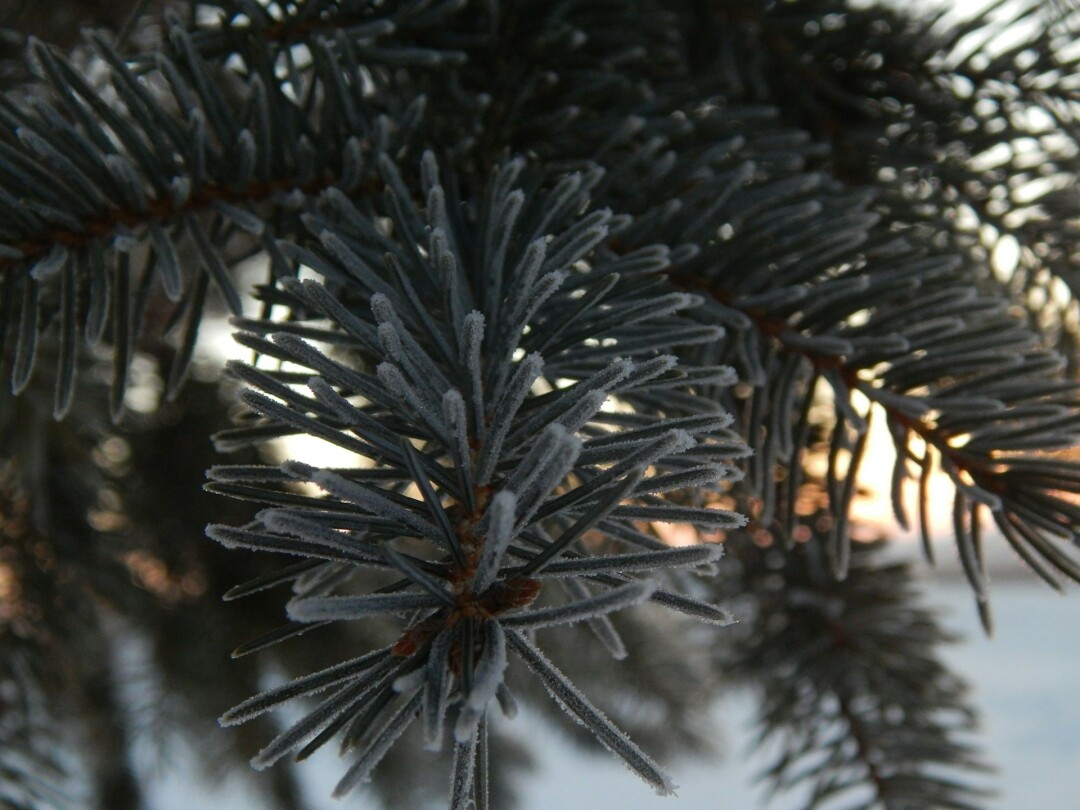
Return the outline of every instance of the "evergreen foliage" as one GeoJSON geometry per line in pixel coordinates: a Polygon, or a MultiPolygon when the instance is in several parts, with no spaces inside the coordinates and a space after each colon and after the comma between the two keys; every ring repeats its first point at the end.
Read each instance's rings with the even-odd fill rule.
{"type": "Polygon", "coordinates": [[[771,791],[802,788],[811,807],[858,806],[968,808],[981,806],[985,793],[953,778],[956,770],[985,770],[972,740],[977,718],[966,703],[967,685],[937,661],[937,646],[955,640],[942,635],[930,612],[911,603],[910,574],[902,565],[877,563],[880,548],[866,544],[855,545],[849,578],[841,584],[831,577],[818,545],[806,543],[782,559],[755,547],[742,550],[738,580],[742,598],[747,622],[724,668],[758,694],[762,704],[755,746],[780,750],[767,768],[771,791]]]}
{"type": "MultiPolygon", "coordinates": [[[[145,788],[129,759],[139,740],[213,739],[206,762],[301,760],[336,736],[347,764],[336,795],[368,780],[391,806],[510,807],[514,749],[494,715],[513,716],[518,698],[545,712],[548,699],[661,794],[674,782],[649,754],[709,749],[695,711],[727,684],[748,686],[762,701],[760,739],[783,749],[765,778],[774,790],[809,789],[808,807],[977,808],[987,793],[965,686],[935,657],[946,636],[910,586],[911,573],[852,540],[852,506],[873,420],[885,420],[896,451],[891,498],[899,525],[918,524],[930,562],[930,477],[950,479],[955,544],[985,627],[992,628],[983,544],[1004,541],[1033,572],[1059,591],[1078,579],[1080,389],[1076,385],[1077,70],[1076,15],[1060,4],[997,3],[969,18],[823,0],[520,0],[207,0],[166,11],[144,1],[70,49],[31,38],[0,109],[0,368],[11,384],[0,399],[0,806],[141,807],[145,788]],[[227,314],[250,358],[220,372],[197,354],[200,329],[227,314]],[[124,659],[133,644],[145,647],[153,683],[171,706],[159,716],[131,704],[124,659]],[[643,691],[672,719],[660,730],[604,695],[643,691]],[[282,455],[301,436],[350,455],[346,466],[282,455]],[[83,735],[108,741],[72,768],[83,735]],[[270,711],[292,701],[304,708],[281,728],[270,711]],[[671,546],[672,523],[696,540],[671,546]]],[[[255,784],[267,807],[303,807],[292,771],[284,762],[255,784]]]]}

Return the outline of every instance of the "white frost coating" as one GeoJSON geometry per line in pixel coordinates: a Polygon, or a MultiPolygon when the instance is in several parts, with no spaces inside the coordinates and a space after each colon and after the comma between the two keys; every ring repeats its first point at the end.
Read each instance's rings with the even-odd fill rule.
{"type": "Polygon", "coordinates": [[[475,774],[477,739],[478,735],[474,732],[467,740],[461,741],[455,746],[455,752],[449,801],[448,810],[468,810],[471,804],[472,788],[475,774]]]}
{"type": "Polygon", "coordinates": [[[636,468],[640,470],[638,477],[643,476],[645,469],[664,457],[676,455],[696,446],[696,442],[686,430],[674,429],[660,436],[626,454],[620,461],[589,481],[588,485],[580,487],[560,498],[559,502],[567,506],[582,501],[598,489],[608,486],[612,482],[636,468]]]}
{"type": "Polygon", "coordinates": [[[455,635],[448,629],[444,629],[436,637],[432,644],[425,670],[426,679],[422,699],[422,715],[425,750],[436,751],[442,749],[443,727],[451,685],[451,677],[446,663],[455,635]]]}
{"type": "Polygon", "coordinates": [[[748,522],[746,516],[727,510],[673,505],[639,506],[623,505],[614,512],[616,517],[667,523],[688,523],[707,530],[743,528],[748,522]]]}
{"type": "Polygon", "coordinates": [[[313,694],[353,677],[358,673],[375,665],[380,658],[385,658],[387,654],[385,650],[378,650],[362,656],[298,678],[249,698],[223,713],[218,721],[221,726],[232,726],[248,721],[281,704],[296,697],[313,694]]]}
{"type": "Polygon", "coordinates": [[[330,494],[363,507],[378,516],[398,521],[421,536],[427,538],[440,545],[445,543],[437,527],[409,510],[392,501],[378,491],[349,480],[340,475],[327,470],[312,470],[309,479],[330,494]]]}
{"type": "Polygon", "coordinates": [[[394,396],[414,409],[432,432],[445,440],[445,427],[440,413],[441,407],[441,402],[434,404],[409,383],[401,369],[392,363],[386,362],[379,364],[376,368],[376,374],[378,378],[394,396]]]}
{"type": "Polygon", "coordinates": [[[582,258],[607,236],[610,222],[612,218],[610,209],[605,208],[591,212],[555,240],[545,266],[556,268],[566,267],[582,258]]]}
{"type": "Polygon", "coordinates": [[[206,535],[227,548],[232,549],[242,548],[257,551],[266,551],[354,563],[361,562],[367,564],[367,557],[362,553],[322,544],[322,548],[309,540],[266,532],[256,532],[212,523],[206,529],[206,535]]]}
{"type": "Polygon", "coordinates": [[[278,735],[251,760],[252,766],[259,771],[269,767],[290,751],[320,731],[356,702],[361,701],[368,692],[377,687],[382,680],[398,663],[393,659],[387,658],[360,676],[356,680],[319,704],[315,709],[278,735]]]}
{"type": "Polygon", "coordinates": [[[287,605],[287,613],[290,619],[300,622],[312,622],[334,620],[353,620],[372,616],[438,606],[441,602],[435,596],[425,593],[387,593],[359,596],[340,596],[308,598],[290,601],[287,605]]]}
{"type": "Polygon", "coordinates": [[[517,716],[519,709],[516,699],[504,682],[499,685],[496,693],[496,697],[504,716],[508,719],[512,719],[517,716]]]}
{"type": "Polygon", "coordinates": [[[652,601],[669,608],[719,626],[725,626],[735,623],[736,620],[729,610],[723,607],[689,597],[663,590],[658,590],[652,597],[652,601]]]}
{"type": "Polygon", "coordinates": [[[532,461],[531,469],[525,466],[532,454],[528,454],[507,481],[508,488],[516,490],[519,500],[518,513],[515,526],[517,531],[526,526],[551,492],[562,482],[573,467],[581,450],[582,444],[578,438],[570,434],[560,425],[552,424],[540,435],[543,446],[543,456],[537,460],[532,461]]]}
{"type": "Polygon", "coordinates": [[[351,276],[372,290],[377,296],[381,296],[385,299],[384,293],[393,293],[392,288],[375,273],[362,258],[352,251],[338,235],[329,229],[323,229],[319,235],[320,242],[341,264],[351,276]]]}
{"type": "Polygon", "coordinates": [[[333,411],[335,415],[347,425],[355,424],[358,409],[341,396],[327,381],[320,377],[312,376],[307,381],[307,385],[318,401],[333,411]]]}
{"type": "Polygon", "coordinates": [[[219,524],[212,524],[206,527],[205,533],[207,537],[216,541],[227,549],[250,548],[259,548],[248,544],[247,539],[249,535],[254,536],[254,533],[219,524]]]}
{"type": "Polygon", "coordinates": [[[513,530],[517,499],[516,493],[503,489],[495,495],[487,510],[487,532],[481,555],[477,565],[473,583],[473,590],[478,593],[486,591],[496,577],[504,554],[514,536],[513,530]]]}
{"type": "MultiPolygon", "coordinates": [[[[390,356],[400,362],[416,384],[429,389],[429,393],[440,394],[452,386],[440,368],[410,332],[397,313],[389,297],[380,292],[371,297],[372,311],[378,324],[378,333],[381,339],[385,335],[393,335],[392,339],[396,347],[390,356]]],[[[385,260],[390,265],[397,266],[400,272],[405,272],[389,253],[385,260]]]]}
{"type": "Polygon", "coordinates": [[[407,729],[420,711],[421,693],[417,691],[387,722],[362,752],[359,759],[352,765],[338,783],[333,792],[334,798],[340,798],[357,784],[369,780],[371,772],[397,740],[407,729]]]}
{"type": "Polygon", "coordinates": [[[507,385],[494,410],[490,432],[484,444],[479,462],[478,480],[481,485],[487,484],[493,473],[514,418],[533,384],[543,371],[544,365],[543,358],[537,353],[531,353],[521,361],[507,385]]]}
{"type": "MultiPolygon", "coordinates": [[[[538,238],[528,245],[522,258],[512,272],[511,276],[515,282],[516,292],[513,305],[507,317],[508,322],[520,322],[523,314],[534,297],[536,290],[534,286],[544,264],[547,252],[547,242],[542,238],[538,238]]],[[[520,195],[521,191],[515,191],[513,195],[520,195]]],[[[504,231],[504,242],[507,237],[504,231]]]]}
{"type": "Polygon", "coordinates": [[[602,391],[595,390],[589,392],[556,421],[572,433],[576,432],[586,425],[600,410],[607,400],[607,394],[602,391]]]}
{"type": "MultiPolygon", "coordinates": [[[[486,240],[486,258],[493,275],[500,281],[502,280],[507,250],[514,232],[514,227],[525,201],[525,194],[517,188],[505,196],[500,202],[499,215],[492,217],[486,240]]],[[[516,279],[521,277],[515,274],[516,279]]]]}
{"type": "Polygon", "coordinates": [[[419,667],[395,679],[392,684],[393,691],[399,694],[402,694],[410,692],[424,684],[427,674],[424,667],[419,667]]]}
{"type": "Polygon", "coordinates": [[[553,453],[553,447],[559,438],[566,435],[566,430],[559,425],[555,424],[549,426],[534,437],[528,450],[513,470],[504,480],[504,488],[510,489],[519,494],[526,490],[538,474],[538,470],[546,457],[553,453]]]}
{"type": "Polygon", "coordinates": [[[469,446],[466,404],[462,395],[457,389],[450,389],[444,394],[442,402],[443,410],[443,416],[446,427],[447,433],[452,442],[451,449],[455,456],[455,463],[462,468],[467,479],[471,479],[473,472],[473,463],[469,446]]]}
{"type": "MultiPolygon", "coordinates": [[[[591,631],[615,660],[623,660],[627,657],[628,652],[620,635],[607,615],[599,615],[586,620],[591,631]]],[[[592,592],[583,580],[576,578],[562,580],[560,584],[573,600],[579,601],[591,597],[592,592]]]]}
{"type": "Polygon", "coordinates": [[[625,762],[631,770],[653,787],[659,795],[674,795],[676,788],[670,777],[597,708],[521,633],[511,630],[508,634],[508,641],[531,671],[538,676],[551,696],[576,721],[581,723],[590,730],[602,745],[625,762]]]}
{"type": "Polygon", "coordinates": [[[657,589],[657,583],[648,580],[629,583],[601,594],[564,605],[530,611],[505,617],[502,622],[509,627],[525,627],[536,629],[579,622],[639,604],[649,599],[657,589]]]}
{"type": "Polygon", "coordinates": [[[371,551],[372,547],[342,532],[327,527],[314,521],[298,516],[286,509],[271,508],[259,511],[257,518],[271,531],[293,536],[310,542],[361,556],[370,558],[372,564],[377,565],[381,562],[371,551]]]}
{"type": "Polygon", "coordinates": [[[377,334],[384,353],[388,357],[397,362],[400,362],[403,354],[402,343],[398,331],[392,323],[384,321],[378,324],[377,330],[377,334]]]}
{"type": "Polygon", "coordinates": [[[475,669],[472,689],[465,698],[454,730],[455,740],[459,743],[464,743],[474,735],[476,727],[502,682],[507,664],[506,643],[505,632],[498,621],[490,621],[485,624],[485,643],[483,653],[475,669]]]}
{"type": "Polygon", "coordinates": [[[317,468],[300,461],[292,460],[286,460],[280,465],[280,469],[287,475],[298,480],[305,481],[310,481],[314,479],[312,477],[315,473],[317,468]]]}
{"type": "Polygon", "coordinates": [[[576,522],[542,552],[533,558],[526,567],[525,572],[535,573],[562,553],[585,532],[594,527],[616,508],[626,495],[636,487],[644,471],[641,467],[631,470],[629,475],[613,487],[609,487],[607,493],[592,505],[586,513],[578,518],[576,522]]]}
{"type": "Polygon", "coordinates": [[[670,549],[565,560],[560,560],[547,564],[539,575],[543,577],[565,577],[599,573],[625,573],[664,569],[693,567],[715,563],[722,558],[724,551],[721,544],[701,544],[670,549]]]}
{"type": "Polygon", "coordinates": [[[448,593],[446,581],[440,578],[433,578],[420,568],[413,559],[397,551],[388,543],[383,543],[380,548],[385,557],[402,573],[437,599],[449,606],[454,606],[454,598],[448,593]]]}
{"type": "Polygon", "coordinates": [[[615,660],[623,660],[628,656],[628,652],[620,635],[611,620],[605,615],[601,615],[586,619],[591,631],[615,660]]]}

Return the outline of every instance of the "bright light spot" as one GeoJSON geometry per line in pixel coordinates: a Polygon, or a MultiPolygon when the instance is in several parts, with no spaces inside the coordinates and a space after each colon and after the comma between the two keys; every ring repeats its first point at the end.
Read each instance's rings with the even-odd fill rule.
{"type": "Polygon", "coordinates": [[[969,165],[976,171],[983,172],[999,167],[1009,162],[1013,156],[1013,150],[1009,144],[1005,142],[1001,142],[977,155],[972,158],[969,165]]]}
{"type": "Polygon", "coordinates": [[[297,435],[280,438],[274,441],[275,454],[283,460],[297,460],[322,468],[370,468],[374,463],[366,457],[318,438],[306,435],[297,435]]]}
{"type": "Polygon", "coordinates": [[[1051,297],[1055,302],[1063,307],[1069,305],[1072,300],[1072,294],[1068,285],[1062,278],[1055,276],[1050,281],[1049,288],[1051,297]]]}
{"type": "Polygon", "coordinates": [[[958,434],[949,438],[948,443],[950,447],[957,448],[963,448],[971,440],[972,436],[970,433],[965,433],[961,434],[958,434]]]}
{"type": "Polygon", "coordinates": [[[612,413],[633,413],[634,409],[631,405],[614,397],[609,396],[601,407],[601,412],[612,413]]]}
{"type": "Polygon", "coordinates": [[[851,314],[847,319],[847,324],[852,327],[857,327],[865,325],[869,321],[870,315],[870,309],[863,309],[851,314]]]}
{"type": "Polygon", "coordinates": [[[143,355],[136,355],[131,364],[130,378],[131,382],[124,395],[124,406],[135,412],[145,414],[152,414],[158,410],[163,392],[163,382],[156,369],[156,363],[151,359],[143,355]]]}
{"type": "Polygon", "coordinates": [[[1020,257],[1020,245],[1016,238],[1008,234],[1001,237],[994,246],[990,258],[991,266],[999,280],[1006,281],[1012,277],[1018,265],[1020,257]]]}
{"type": "Polygon", "coordinates": [[[673,547],[680,547],[698,544],[702,542],[699,532],[693,525],[685,523],[670,524],[662,523],[652,523],[651,526],[662,542],[673,547]]]}
{"type": "Polygon", "coordinates": [[[958,229],[964,231],[974,231],[978,229],[979,225],[979,218],[977,214],[971,206],[965,204],[957,206],[955,224],[958,229]]]}
{"type": "Polygon", "coordinates": [[[1012,200],[1020,206],[1034,202],[1054,190],[1060,184],[1051,178],[1036,178],[1013,189],[1011,195],[1012,200]]]}

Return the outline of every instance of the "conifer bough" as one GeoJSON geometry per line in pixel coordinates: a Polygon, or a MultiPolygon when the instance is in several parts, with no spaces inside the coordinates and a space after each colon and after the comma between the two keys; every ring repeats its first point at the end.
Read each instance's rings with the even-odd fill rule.
{"type": "MultiPolygon", "coordinates": [[[[881,807],[967,806],[974,793],[923,766],[980,767],[939,714],[962,712],[963,691],[925,659],[896,662],[896,679],[873,677],[869,653],[894,633],[931,645],[945,636],[916,611],[895,627],[866,604],[907,594],[900,573],[851,560],[850,513],[872,419],[885,419],[896,449],[891,496],[899,524],[908,526],[906,483],[913,481],[927,557],[931,476],[939,469],[953,483],[953,533],[985,625],[991,627],[983,549],[987,515],[1027,566],[1058,590],[1079,577],[1080,466],[1068,456],[1080,432],[1074,305],[1046,297],[1056,278],[1076,288],[1068,243],[1076,212],[1076,54],[1062,44],[1077,22],[1067,9],[1020,2],[1014,17],[1030,24],[1019,45],[1001,46],[991,12],[951,25],[944,14],[920,24],[883,8],[853,12],[835,0],[658,3],[653,0],[475,3],[458,0],[210,0],[164,16],[158,49],[142,51],[99,31],[68,56],[34,40],[27,59],[40,80],[0,100],[0,341],[13,392],[0,409],[0,428],[17,435],[19,405],[48,390],[56,420],[78,411],[77,376],[104,347],[112,353],[111,416],[121,422],[134,358],[172,341],[168,394],[180,395],[215,288],[255,360],[228,366],[247,413],[213,438],[222,453],[307,435],[355,455],[354,465],[331,469],[314,458],[214,466],[206,489],[261,506],[249,523],[207,528],[221,545],[300,559],[230,590],[229,601],[288,583],[287,624],[240,647],[240,655],[354,622],[394,631],[391,641],[247,699],[221,717],[225,725],[250,721],[295,698],[321,699],[254,757],[257,768],[310,753],[335,736],[351,759],[338,794],[365,780],[417,719],[429,749],[453,744],[450,807],[489,806],[490,710],[514,714],[513,659],[601,743],[662,794],[672,791],[671,779],[546,657],[547,629],[581,622],[615,659],[629,655],[612,615],[666,609],[721,626],[732,619],[722,599],[750,594],[749,627],[761,633],[731,669],[765,671],[765,731],[797,730],[774,772],[786,787],[807,746],[857,752],[832,770],[815,768],[815,807],[866,784],[881,807]],[[724,534],[743,592],[713,581],[721,545],[668,546],[655,528],[668,522],[724,534]],[[905,704],[895,692],[911,681],[928,683],[925,713],[908,708],[901,728],[864,707],[905,704]],[[1012,278],[988,272],[984,240],[1010,237],[1022,247],[1012,278]],[[837,698],[848,730],[820,744],[805,721],[837,698]],[[247,303],[236,268],[256,256],[269,268],[247,303]],[[805,667],[794,706],[768,664],[805,667]],[[806,646],[789,647],[767,617],[806,628],[806,646]],[[869,171],[852,163],[845,138],[866,146],[869,171]],[[760,560],[754,543],[774,546],[783,564],[760,560]],[[870,675],[837,680],[845,661],[870,675]],[[815,452],[826,462],[819,476],[805,462],[815,452]]],[[[6,446],[17,467],[37,464],[6,446]]]]}
{"type": "MultiPolygon", "coordinates": [[[[420,717],[427,746],[437,750],[452,725],[455,763],[450,807],[487,806],[486,721],[493,700],[511,713],[514,701],[504,679],[509,650],[515,652],[561,706],[659,792],[672,792],[671,779],[573,686],[530,639],[538,629],[585,622],[616,658],[627,653],[607,615],[649,601],[717,624],[731,621],[725,609],[678,592],[667,570],[708,567],[721,557],[718,544],[669,548],[643,528],[654,522],[688,523],[711,531],[740,527],[746,520],[731,511],[666,502],[665,493],[715,487],[736,474],[731,462],[746,452],[713,399],[699,395],[703,386],[729,385],[735,379],[727,367],[684,367],[662,350],[696,340],[718,340],[682,314],[701,301],[685,292],[659,294],[649,266],[604,247],[631,220],[587,207],[592,176],[569,175],[549,189],[526,194],[517,187],[529,169],[520,159],[501,166],[473,209],[446,191],[466,187],[466,177],[444,186],[433,154],[424,154],[419,187],[411,190],[390,159],[381,161],[386,197],[364,214],[342,195],[327,194],[325,209],[306,218],[320,245],[301,259],[325,278],[282,283],[295,321],[242,321],[241,343],[278,362],[273,369],[233,364],[233,374],[250,386],[240,397],[261,419],[217,436],[224,449],[271,436],[307,434],[358,454],[364,462],[354,469],[322,469],[294,460],[277,467],[225,466],[211,470],[210,490],[266,503],[253,524],[238,528],[211,525],[208,535],[227,546],[315,558],[322,563],[295,580],[287,615],[299,626],[396,616],[402,634],[392,645],[257,696],[226,713],[223,723],[241,722],[295,697],[334,687],[312,712],[279,735],[252,762],[264,768],[297,748],[301,759],[339,731],[342,750],[358,752],[335,793],[362,782],[412,721],[420,717]],[[351,573],[366,567],[380,572],[381,587],[357,594],[351,573]],[[629,406],[639,397],[666,398],[668,405],[643,411],[629,406]],[[299,494],[290,483],[315,484],[324,495],[299,494]],[[646,347],[636,338],[645,332],[655,336],[646,347]]],[[[665,250],[639,250],[659,265],[665,250]]]]}

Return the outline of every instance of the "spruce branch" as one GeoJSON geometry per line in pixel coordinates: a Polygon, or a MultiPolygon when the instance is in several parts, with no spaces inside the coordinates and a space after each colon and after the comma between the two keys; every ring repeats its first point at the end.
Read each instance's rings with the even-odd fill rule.
{"type": "MultiPolygon", "coordinates": [[[[18,395],[0,397],[0,456],[12,458],[32,503],[36,543],[60,560],[65,577],[155,641],[154,665],[188,711],[240,725],[228,747],[261,766],[308,755],[335,737],[350,760],[339,794],[372,777],[396,806],[429,798],[433,779],[448,781],[450,807],[502,806],[498,765],[508,754],[488,711],[513,712],[514,696],[548,695],[656,790],[672,783],[650,756],[701,743],[692,704],[714,695],[716,676],[690,664],[676,618],[728,625],[731,593],[747,592],[751,631],[733,666],[764,685],[763,737],[791,731],[773,782],[810,784],[820,805],[864,796],[884,807],[975,806],[981,794],[958,775],[976,769],[963,690],[928,651],[944,638],[905,589],[906,573],[876,564],[848,540],[850,513],[872,421],[885,419],[897,451],[892,498],[899,522],[908,525],[907,483],[914,483],[926,554],[932,473],[941,469],[953,483],[953,528],[963,566],[989,625],[982,546],[988,517],[1027,564],[1057,589],[1078,578],[1077,389],[1067,363],[1049,348],[1077,331],[1056,277],[1074,281],[1076,52],[1067,43],[1076,15],[1016,2],[1020,22],[1049,21],[1007,44],[1008,16],[917,22],[892,9],[848,9],[836,0],[698,2],[635,0],[463,4],[457,0],[208,0],[164,16],[162,47],[130,53],[101,33],[68,57],[35,42],[37,83],[0,101],[0,363],[18,395]],[[231,309],[252,362],[229,364],[246,413],[215,439],[224,452],[304,435],[352,453],[356,462],[332,468],[318,459],[214,466],[207,489],[235,500],[207,531],[221,545],[189,550],[173,521],[206,523],[202,510],[178,503],[170,485],[209,465],[190,445],[212,419],[169,430],[201,407],[170,404],[130,434],[131,470],[94,468],[88,443],[115,437],[99,417],[119,413],[129,376],[168,333],[177,347],[166,388],[177,397],[213,287],[231,309]],[[742,563],[731,590],[710,590],[695,575],[716,573],[719,546],[668,547],[659,523],[723,532],[742,563]],[[247,634],[229,678],[208,684],[214,656],[201,628],[247,634]],[[76,378],[94,390],[88,349],[103,344],[113,350],[112,402],[75,395],[76,378]],[[259,313],[245,312],[236,265],[255,256],[269,260],[259,313]],[[618,707],[625,697],[674,707],[668,736],[618,707]],[[828,500],[807,543],[796,500],[819,483],[828,500]],[[449,746],[445,772],[416,773],[419,748],[449,746]],[[210,595],[235,583],[223,608],[191,594],[176,579],[183,569],[210,595]],[[291,727],[274,728],[270,712],[291,700],[313,701],[291,727]],[[589,675],[599,655],[630,659],[609,682],[589,675]],[[249,699],[268,664],[291,680],[249,699]],[[269,627],[280,585],[292,588],[283,626],[269,627]],[[803,461],[816,451],[827,461],[821,482],[809,480],[803,461]],[[120,529],[90,527],[97,498],[120,529]],[[747,539],[789,541],[762,554],[747,539]]],[[[137,797],[139,779],[124,770],[132,725],[108,687],[117,673],[105,663],[76,676],[98,687],[77,724],[107,728],[111,748],[89,763],[99,804],[117,807],[109,786],[137,797]]],[[[84,595],[68,613],[42,610],[71,640],[70,661],[119,642],[84,595]]],[[[290,770],[276,769],[268,782],[275,807],[298,805],[290,770]]],[[[215,396],[202,387],[193,402],[218,416],[215,396]]],[[[20,562],[18,583],[44,588],[20,562]]]]}
{"type": "Polygon", "coordinates": [[[292,460],[278,467],[212,468],[209,490],[270,505],[246,528],[211,526],[207,534],[227,546],[317,558],[337,572],[370,568],[389,574],[375,591],[355,594],[343,583],[296,580],[287,615],[301,626],[396,614],[403,632],[397,642],[349,663],[245,702],[223,717],[223,722],[240,722],[295,696],[338,684],[316,709],[276,738],[254,761],[261,768],[299,748],[301,759],[335,734],[359,755],[336,789],[339,795],[365,779],[397,737],[420,716],[429,747],[441,747],[446,725],[453,727],[456,763],[450,806],[485,801],[479,758],[486,712],[504,686],[508,644],[559,700],[648,783],[668,793],[669,779],[571,685],[518,631],[584,622],[616,653],[626,654],[606,615],[649,600],[722,624],[723,610],[674,592],[636,572],[711,564],[719,551],[706,546],[671,552],[638,527],[653,522],[689,522],[710,528],[742,526],[741,515],[661,500],[689,468],[696,483],[718,484],[742,450],[727,433],[728,418],[695,388],[730,380],[726,367],[686,369],[661,352],[698,333],[684,313],[700,300],[680,292],[657,297],[655,283],[624,270],[626,263],[603,246],[611,230],[630,227],[629,219],[588,209],[589,178],[575,175],[529,195],[515,187],[527,178],[528,166],[520,159],[503,164],[471,211],[455,198],[461,179],[444,180],[432,154],[423,158],[418,189],[387,158],[380,163],[387,194],[363,213],[332,194],[324,211],[306,220],[323,247],[299,255],[326,280],[283,283],[294,320],[243,321],[245,344],[280,362],[277,368],[234,368],[251,388],[240,396],[261,419],[218,435],[225,448],[275,435],[310,434],[358,454],[355,469],[327,470],[292,460]],[[612,397],[634,401],[657,390],[675,393],[665,411],[606,409],[612,397]],[[562,589],[569,601],[528,610],[538,595],[548,602],[547,569],[563,581],[593,586],[562,589]],[[589,546],[605,535],[628,552],[592,557],[589,546]],[[314,483],[324,496],[298,494],[295,481],[314,483]],[[608,297],[589,296],[596,279],[604,279],[608,297]],[[646,347],[636,338],[646,329],[658,338],[646,347]]]}
{"type": "MultiPolygon", "coordinates": [[[[980,523],[989,515],[1024,560],[1054,587],[1077,576],[1077,511],[1071,500],[1074,461],[1053,462],[1067,476],[1054,484],[1009,473],[1013,465],[1037,464],[1077,443],[1078,388],[1063,375],[1064,363],[1030,322],[1014,313],[1012,298],[1000,284],[990,284],[968,255],[925,244],[874,189],[853,188],[811,168],[830,152],[783,120],[784,107],[765,109],[730,103],[732,79],[725,65],[702,63],[702,73],[667,77],[639,51],[623,70],[653,92],[611,94],[584,116],[579,109],[555,131],[520,130],[513,141],[566,161],[602,159],[607,171],[595,187],[598,200],[634,215],[638,226],[615,247],[628,253],[659,239],[679,246],[664,271],[676,285],[713,299],[694,315],[703,325],[725,327],[726,338],[700,350],[702,362],[729,362],[754,389],[749,397],[725,400],[756,452],[749,460],[745,488],[755,525],[790,537],[803,457],[811,432],[807,417],[813,397],[830,390],[835,412],[828,430],[833,569],[842,578],[846,568],[848,511],[867,437],[870,406],[885,413],[896,446],[895,511],[905,525],[904,483],[915,467],[945,471],[955,487],[955,537],[986,626],[990,626],[982,563],[980,523]]],[[[564,69],[577,76],[582,61],[591,58],[597,75],[610,57],[601,46],[585,55],[565,38],[551,37],[536,56],[539,71],[564,69]]],[[[578,25],[586,38],[608,42],[597,29],[616,22],[608,16],[583,12],[550,25],[578,25]]],[[[671,36],[693,37],[685,18],[671,36]]]]}
{"type": "Polygon", "coordinates": [[[966,810],[979,807],[989,793],[979,784],[988,770],[972,741],[976,718],[968,703],[968,686],[938,662],[934,649],[956,640],[941,629],[932,611],[912,604],[912,575],[906,566],[879,562],[880,546],[860,544],[854,548],[848,579],[839,583],[830,575],[819,546],[810,541],[782,558],[777,551],[740,543],[733,552],[742,568],[739,577],[748,622],[725,657],[724,667],[762,699],[756,746],[780,749],[766,771],[770,795],[799,790],[805,792],[807,809],[852,806],[898,809],[930,806],[966,810]]]}
{"type": "Polygon", "coordinates": [[[717,35],[738,52],[754,52],[756,60],[732,59],[724,68],[729,89],[745,99],[766,96],[784,108],[786,116],[832,143],[829,168],[846,181],[876,185],[882,193],[877,205],[892,218],[913,226],[916,239],[947,241],[991,284],[1003,277],[1014,290],[1039,288],[1052,299],[1031,304],[1032,321],[1075,356],[1075,328],[1053,280],[1063,280],[1075,294],[1076,271],[1072,245],[1078,208],[1074,178],[1077,169],[1076,54],[1069,49],[1075,17],[1055,4],[1029,2],[994,4],[973,12],[962,5],[923,15],[879,5],[855,14],[841,2],[815,1],[778,5],[749,2],[713,6],[717,35]],[[987,272],[987,257],[997,265],[994,273],[987,272]],[[808,92],[792,92],[796,83],[808,92]]]}
{"type": "MultiPolygon", "coordinates": [[[[362,89],[335,81],[357,55],[322,49],[316,69],[289,95],[269,62],[253,62],[243,74],[207,63],[197,52],[188,32],[174,24],[170,31],[172,52],[143,67],[119,55],[101,35],[92,37],[94,66],[105,75],[100,84],[90,83],[69,60],[38,42],[30,50],[53,99],[21,104],[6,98],[0,105],[0,117],[7,135],[0,140],[0,168],[6,189],[0,197],[7,213],[0,239],[0,265],[6,298],[24,298],[21,326],[6,329],[4,345],[19,357],[12,386],[21,391],[31,377],[38,333],[53,328],[60,335],[69,370],[78,345],[108,339],[116,348],[113,413],[119,411],[132,349],[145,325],[144,309],[153,294],[173,304],[163,322],[177,326],[180,351],[169,381],[174,392],[183,379],[202,315],[208,281],[218,288],[232,312],[239,314],[242,301],[231,277],[231,265],[255,251],[274,250],[274,239],[303,232],[298,214],[312,197],[331,187],[356,190],[375,156],[400,142],[386,113],[357,115],[362,89]]],[[[54,410],[62,417],[70,402],[74,375],[67,373],[54,410]]],[[[423,99],[393,113],[408,127],[414,124],[423,99]]]]}

